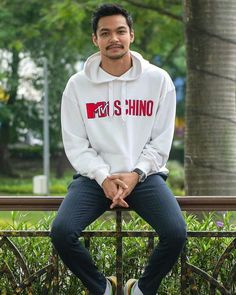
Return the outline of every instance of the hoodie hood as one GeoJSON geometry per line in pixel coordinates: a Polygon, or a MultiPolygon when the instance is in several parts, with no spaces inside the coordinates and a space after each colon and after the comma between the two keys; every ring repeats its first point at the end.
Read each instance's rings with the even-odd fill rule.
{"type": "Polygon", "coordinates": [[[84,72],[86,77],[92,82],[96,84],[104,83],[109,82],[115,80],[126,81],[130,81],[138,79],[141,74],[146,67],[148,67],[149,63],[147,60],[143,59],[143,58],[139,53],[132,51],[130,51],[133,65],[132,66],[129,70],[122,75],[118,77],[110,74],[101,69],[100,65],[101,61],[101,56],[99,51],[88,58],[84,65],[84,72]]]}
{"type": "MultiPolygon", "coordinates": [[[[110,74],[105,71],[100,67],[101,61],[101,56],[100,52],[98,52],[89,57],[85,63],[84,68],[84,73],[88,80],[95,84],[108,83],[108,91],[109,109],[109,113],[112,118],[114,111],[113,107],[114,103],[114,86],[113,81],[121,81],[121,95],[122,101],[121,99],[122,111],[124,108],[124,104],[127,97],[127,82],[135,80],[139,78],[142,73],[148,66],[149,62],[142,57],[138,52],[130,51],[132,59],[132,67],[126,72],[120,76],[114,76],[110,74]]],[[[123,110],[122,117],[123,121],[125,121],[125,115],[123,110]]]]}

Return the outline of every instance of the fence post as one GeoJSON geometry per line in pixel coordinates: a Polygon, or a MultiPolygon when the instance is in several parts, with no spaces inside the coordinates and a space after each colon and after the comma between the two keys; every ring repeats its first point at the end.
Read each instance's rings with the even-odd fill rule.
{"type": "Polygon", "coordinates": [[[116,252],[116,267],[117,285],[117,295],[122,295],[123,281],[123,258],[122,251],[123,253],[122,244],[122,212],[120,209],[116,209],[116,252]]]}

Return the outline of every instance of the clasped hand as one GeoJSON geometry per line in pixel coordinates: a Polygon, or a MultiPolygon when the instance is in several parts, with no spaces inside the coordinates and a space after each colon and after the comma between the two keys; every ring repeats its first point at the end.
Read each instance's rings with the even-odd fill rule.
{"type": "Polygon", "coordinates": [[[111,209],[118,206],[128,208],[129,206],[125,199],[133,190],[136,185],[137,185],[139,177],[137,173],[133,172],[128,172],[126,173],[120,173],[109,176],[103,181],[102,186],[102,187],[107,198],[111,199],[112,203],[110,207],[111,209]]]}

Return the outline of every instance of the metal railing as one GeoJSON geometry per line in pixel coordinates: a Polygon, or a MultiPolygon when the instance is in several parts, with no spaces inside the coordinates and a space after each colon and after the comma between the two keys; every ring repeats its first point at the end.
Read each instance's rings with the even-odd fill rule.
{"type": "MultiPolygon", "coordinates": [[[[196,266],[191,264],[188,259],[188,247],[186,246],[181,255],[181,295],[188,294],[202,295],[198,292],[198,288],[194,279],[194,274],[196,274],[208,282],[211,295],[216,294],[216,290],[222,294],[233,295],[235,291],[236,271],[236,262],[230,273],[226,283],[218,280],[219,272],[224,260],[228,259],[236,249],[236,231],[224,232],[226,231],[188,231],[188,238],[194,238],[213,237],[217,238],[228,237],[233,239],[227,247],[216,265],[212,276],[196,266]]],[[[49,290],[52,290],[52,294],[59,294],[58,285],[59,276],[58,265],[58,257],[54,249],[48,264],[33,274],[28,270],[22,259],[20,252],[11,240],[12,237],[49,237],[49,231],[42,231],[20,230],[16,231],[8,230],[0,230],[0,254],[4,246],[10,248],[22,265],[22,271],[25,273],[22,276],[22,282],[17,284],[14,280],[14,275],[8,265],[4,264],[0,269],[0,274],[7,276],[15,294],[21,294],[25,289],[30,290],[30,287],[34,280],[40,276],[45,275],[45,284],[42,288],[42,294],[48,294],[49,290]]],[[[122,213],[130,209],[119,208],[114,210],[116,214],[116,229],[113,231],[91,231],[85,230],[82,234],[84,238],[86,247],[90,247],[90,239],[94,237],[112,237],[116,239],[116,272],[118,283],[118,295],[122,295],[123,271],[123,245],[122,240],[126,237],[144,237],[148,238],[148,251],[154,248],[154,239],[158,235],[153,231],[130,231],[122,229],[122,213]]],[[[26,196],[16,197],[6,196],[0,196],[0,211],[56,211],[59,207],[64,197],[26,196]]],[[[190,197],[176,197],[182,211],[194,212],[199,211],[236,211],[236,197],[212,196],[190,197]]]]}

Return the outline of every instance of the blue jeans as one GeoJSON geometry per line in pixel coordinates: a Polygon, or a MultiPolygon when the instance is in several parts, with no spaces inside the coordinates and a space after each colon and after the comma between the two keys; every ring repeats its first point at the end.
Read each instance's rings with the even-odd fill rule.
{"type": "MultiPolygon", "coordinates": [[[[59,208],[58,213],[52,225],[51,234],[52,242],[62,260],[67,266],[82,282],[91,293],[95,295],[103,295],[106,288],[106,277],[98,270],[93,261],[88,250],[78,241],[82,231],[109,208],[111,201],[106,198],[102,189],[95,180],[91,180],[82,176],[77,176],[68,187],[68,193],[66,197],[59,208]]],[[[161,175],[156,174],[148,177],[144,182],[137,185],[133,191],[126,199],[131,209],[137,212],[146,222],[150,224],[157,233],[159,237],[159,242],[154,250],[144,271],[138,282],[139,288],[144,295],[155,295],[159,286],[161,281],[172,268],[178,258],[186,240],[186,226],[179,206],[174,196],[167,186],[164,179],[161,175]]]]}

